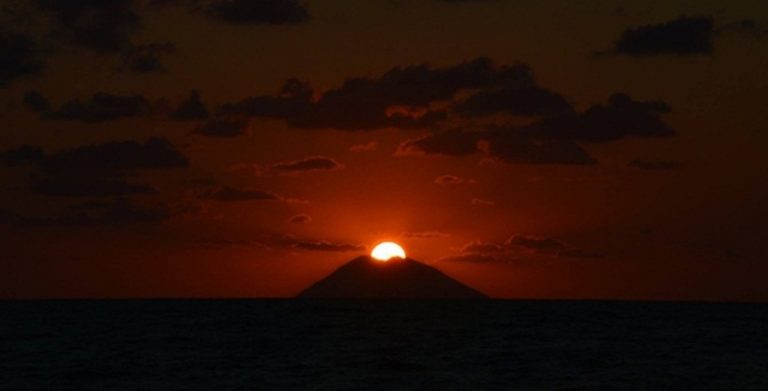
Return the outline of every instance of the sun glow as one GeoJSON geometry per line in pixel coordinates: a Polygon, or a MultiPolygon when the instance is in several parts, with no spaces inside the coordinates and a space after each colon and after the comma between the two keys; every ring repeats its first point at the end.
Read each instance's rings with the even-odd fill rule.
{"type": "Polygon", "coordinates": [[[371,253],[371,257],[379,261],[385,262],[390,260],[392,258],[405,258],[406,256],[403,248],[399,245],[393,242],[382,242],[373,249],[371,253]]]}

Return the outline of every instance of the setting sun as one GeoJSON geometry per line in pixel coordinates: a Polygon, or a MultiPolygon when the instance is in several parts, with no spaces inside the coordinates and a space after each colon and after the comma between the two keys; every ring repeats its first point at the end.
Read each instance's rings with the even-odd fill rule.
{"type": "Polygon", "coordinates": [[[399,245],[393,242],[382,242],[373,249],[371,253],[371,257],[377,260],[382,261],[387,261],[394,257],[401,258],[405,258],[406,256],[403,248],[399,245]]]}

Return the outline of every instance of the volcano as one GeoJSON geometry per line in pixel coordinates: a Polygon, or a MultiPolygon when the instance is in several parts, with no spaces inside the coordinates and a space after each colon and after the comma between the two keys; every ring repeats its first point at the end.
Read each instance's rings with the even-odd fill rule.
{"type": "Polygon", "coordinates": [[[298,298],[398,298],[439,299],[486,299],[486,295],[455,280],[435,268],[409,258],[403,259],[396,258],[385,262],[377,261],[367,256],[360,256],[348,262],[326,277],[318,281],[300,293],[298,298]]]}

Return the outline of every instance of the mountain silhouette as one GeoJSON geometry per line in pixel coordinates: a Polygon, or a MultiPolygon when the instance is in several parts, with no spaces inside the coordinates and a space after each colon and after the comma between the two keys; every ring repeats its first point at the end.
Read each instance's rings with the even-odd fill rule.
{"type": "Polygon", "coordinates": [[[326,277],[318,281],[300,293],[298,298],[412,298],[435,299],[445,298],[478,299],[488,298],[485,294],[463,284],[432,267],[409,258],[405,259],[392,259],[387,262],[376,261],[367,256],[360,256],[345,264],[326,277]]]}

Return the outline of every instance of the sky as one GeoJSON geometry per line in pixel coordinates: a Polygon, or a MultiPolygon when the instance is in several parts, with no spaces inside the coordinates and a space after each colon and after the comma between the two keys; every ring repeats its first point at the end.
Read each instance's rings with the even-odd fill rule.
{"type": "Polygon", "coordinates": [[[768,83],[768,3],[761,1],[701,1],[321,0],[33,0],[8,0],[0,10],[0,298],[159,297],[290,297],[383,240],[401,243],[408,255],[494,297],[518,299],[587,299],[768,301],[768,204],[768,118],[764,115],[768,83]]]}

